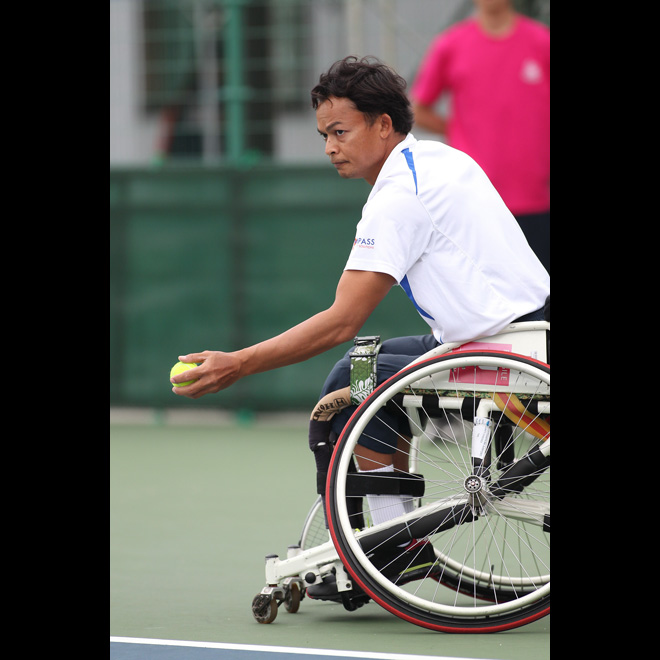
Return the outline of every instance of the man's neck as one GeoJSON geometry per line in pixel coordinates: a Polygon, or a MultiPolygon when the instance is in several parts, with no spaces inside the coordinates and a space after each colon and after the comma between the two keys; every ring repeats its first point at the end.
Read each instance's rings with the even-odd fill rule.
{"type": "Polygon", "coordinates": [[[500,10],[488,11],[481,10],[476,14],[477,21],[482,29],[488,34],[494,36],[504,36],[512,30],[517,16],[516,12],[511,8],[507,7],[500,10]]]}
{"type": "Polygon", "coordinates": [[[372,186],[373,186],[385,163],[395,148],[408,137],[408,135],[395,132],[392,133],[387,140],[387,144],[384,149],[383,156],[377,171],[369,176],[364,177],[367,182],[372,186]]]}

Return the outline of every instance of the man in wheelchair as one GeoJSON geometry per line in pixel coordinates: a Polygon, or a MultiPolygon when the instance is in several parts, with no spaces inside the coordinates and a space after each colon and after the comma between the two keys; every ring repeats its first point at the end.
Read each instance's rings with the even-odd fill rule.
{"type": "MultiPolygon", "coordinates": [[[[495,334],[514,321],[543,319],[543,307],[549,295],[549,275],[529,246],[520,227],[480,167],[469,156],[438,141],[418,140],[412,135],[413,116],[404,79],[376,59],[347,57],[331,66],[310,93],[326,155],[342,178],[364,178],[372,187],[358,223],[354,241],[331,306],[281,334],[235,352],[205,351],[179,356],[181,361],[200,365],[171,379],[173,383],[195,380],[191,385],[172,388],[175,394],[195,399],[225,389],[243,377],[300,362],[354,339],[374,309],[395,285],[401,286],[430,329],[429,335],[389,339],[381,343],[371,338],[352,348],[334,367],[322,388],[319,404],[311,415],[309,439],[320,476],[326,472],[333,444],[358,403],[376,386],[424,353],[444,342],[464,342],[495,334]],[[358,356],[368,363],[368,376],[351,380],[351,363],[356,364],[358,356]]],[[[370,432],[368,427],[356,450],[357,470],[378,474],[406,467],[396,463],[405,459],[405,453],[397,453],[397,419],[370,432]]],[[[410,509],[410,495],[367,495],[373,522],[389,519],[410,509]]],[[[317,596],[333,598],[332,585],[320,585],[317,596]]],[[[417,546],[415,555],[424,562],[417,546]]]]}

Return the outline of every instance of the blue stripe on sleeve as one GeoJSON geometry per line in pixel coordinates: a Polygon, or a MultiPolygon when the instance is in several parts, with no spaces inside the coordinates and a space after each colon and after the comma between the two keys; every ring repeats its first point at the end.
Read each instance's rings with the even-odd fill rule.
{"type": "Polygon", "coordinates": [[[416,190],[416,194],[418,194],[417,179],[414,161],[413,156],[408,147],[402,151],[406,159],[408,165],[413,175],[416,190]]]}

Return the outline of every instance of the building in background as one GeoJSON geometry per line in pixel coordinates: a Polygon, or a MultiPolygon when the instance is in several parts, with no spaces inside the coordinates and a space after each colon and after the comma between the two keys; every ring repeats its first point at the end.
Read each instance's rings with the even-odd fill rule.
{"type": "MultiPolygon", "coordinates": [[[[420,61],[434,35],[469,14],[474,8],[470,0],[110,0],[110,166],[140,166],[169,161],[213,164],[267,159],[282,163],[326,161],[319,146],[308,92],[331,63],[349,54],[378,56],[411,82],[420,61]]],[[[549,23],[549,0],[521,0],[516,4],[522,12],[549,23]]]]}

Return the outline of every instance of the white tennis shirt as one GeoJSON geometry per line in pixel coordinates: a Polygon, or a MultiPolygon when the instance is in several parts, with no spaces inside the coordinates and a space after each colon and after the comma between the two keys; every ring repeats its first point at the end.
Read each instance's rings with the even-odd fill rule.
{"type": "Polygon", "coordinates": [[[550,285],[549,275],[528,244],[520,227],[480,167],[467,155],[440,142],[416,139],[409,133],[405,140],[396,146],[386,161],[363,208],[352,250],[344,269],[389,273],[400,284],[439,342],[466,341],[495,334],[515,319],[543,307],[550,285]]]}

